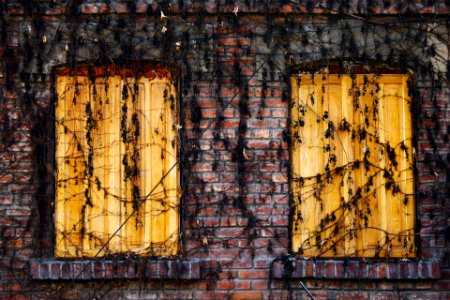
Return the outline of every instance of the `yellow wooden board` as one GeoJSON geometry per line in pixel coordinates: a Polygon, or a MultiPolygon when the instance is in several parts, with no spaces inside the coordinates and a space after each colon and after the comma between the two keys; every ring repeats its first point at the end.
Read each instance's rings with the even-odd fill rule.
{"type": "Polygon", "coordinates": [[[292,236],[293,250],[303,256],[346,257],[415,257],[414,234],[415,219],[414,202],[414,189],[410,100],[407,91],[407,75],[358,75],[352,78],[346,75],[326,75],[305,75],[292,77],[291,82],[293,104],[291,110],[291,185],[294,209],[292,236]]]}
{"type": "Polygon", "coordinates": [[[58,76],[56,85],[58,96],[56,111],[56,211],[55,216],[56,238],[55,256],[60,257],[90,257],[121,253],[135,253],[143,255],[175,255],[178,250],[179,215],[179,194],[178,139],[177,135],[178,113],[176,87],[168,79],[124,79],[118,76],[100,77],[93,82],[82,76],[58,76]]]}

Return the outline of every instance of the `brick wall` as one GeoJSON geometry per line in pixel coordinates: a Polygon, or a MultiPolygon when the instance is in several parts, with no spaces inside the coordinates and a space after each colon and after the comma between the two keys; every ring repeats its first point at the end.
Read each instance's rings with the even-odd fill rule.
{"type": "Polygon", "coordinates": [[[2,5],[0,57],[0,119],[2,128],[0,151],[0,297],[6,299],[100,299],[106,297],[113,299],[309,299],[304,285],[317,299],[446,299],[450,297],[448,245],[449,233],[449,124],[450,116],[448,79],[432,80],[425,67],[445,73],[449,60],[445,42],[433,40],[440,52],[440,62],[430,61],[426,53],[422,53],[415,36],[434,25],[439,37],[448,38],[448,4],[437,2],[432,5],[412,4],[351,2],[347,5],[306,2],[302,6],[294,1],[267,6],[259,1],[235,2],[220,6],[212,2],[196,3],[138,1],[131,3],[85,1],[82,5],[58,5],[48,0],[24,5],[16,1],[3,1],[2,5]],[[387,260],[328,259],[306,260],[294,256],[290,251],[289,153],[286,135],[289,118],[289,77],[291,71],[301,64],[328,58],[338,59],[356,54],[340,46],[345,31],[353,28],[357,55],[363,56],[364,39],[360,37],[365,17],[372,30],[386,34],[386,23],[394,29],[419,22],[424,26],[414,27],[402,43],[396,42],[397,31],[388,32],[393,43],[387,43],[384,37],[364,53],[368,59],[400,60],[406,49],[415,49],[416,65],[408,61],[415,69],[414,97],[418,106],[415,122],[416,129],[417,185],[418,258],[409,261],[387,260]],[[54,148],[52,67],[75,61],[96,60],[107,48],[111,57],[117,58],[124,54],[120,44],[133,32],[131,46],[138,59],[170,63],[181,71],[182,139],[182,184],[184,192],[181,210],[181,255],[174,258],[110,258],[102,260],[57,260],[53,259],[54,148]],[[162,33],[161,9],[169,17],[168,32],[162,33]],[[405,23],[397,23],[399,13],[408,13],[405,23]],[[113,30],[94,29],[105,21],[113,30]],[[119,29],[117,18],[125,18],[126,26],[119,29]],[[179,41],[183,50],[179,50],[173,41],[179,41]]]}

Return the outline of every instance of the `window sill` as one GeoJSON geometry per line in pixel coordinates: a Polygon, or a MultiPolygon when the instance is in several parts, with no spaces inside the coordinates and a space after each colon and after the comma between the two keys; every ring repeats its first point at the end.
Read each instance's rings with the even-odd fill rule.
{"type": "Polygon", "coordinates": [[[187,280],[200,279],[200,262],[196,260],[159,259],[126,259],[116,260],[112,259],[94,260],[84,259],[78,260],[36,259],[31,261],[30,266],[30,270],[31,278],[35,280],[81,280],[104,279],[174,279],[187,280]]]}
{"type": "Polygon", "coordinates": [[[318,260],[314,261],[310,260],[292,259],[284,262],[280,261],[273,262],[273,277],[279,279],[295,279],[306,278],[339,279],[406,279],[410,280],[423,279],[438,279],[441,277],[439,263],[431,261],[386,261],[376,262],[357,260],[356,259],[344,261],[345,260],[318,260]]]}

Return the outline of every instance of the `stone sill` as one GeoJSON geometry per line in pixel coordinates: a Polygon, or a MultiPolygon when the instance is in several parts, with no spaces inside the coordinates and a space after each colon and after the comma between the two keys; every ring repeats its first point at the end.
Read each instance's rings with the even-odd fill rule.
{"type": "Polygon", "coordinates": [[[149,259],[138,259],[116,260],[111,259],[95,260],[84,259],[78,260],[34,259],[30,263],[30,274],[32,279],[37,280],[73,280],[114,279],[170,279],[189,280],[200,279],[200,262],[196,260],[187,260],[167,259],[163,260],[149,259]]]}
{"type": "Polygon", "coordinates": [[[273,277],[279,279],[293,279],[308,278],[331,279],[373,279],[378,280],[387,279],[408,280],[431,279],[439,279],[441,276],[439,263],[432,261],[388,261],[374,262],[358,260],[338,261],[340,260],[318,260],[314,261],[310,260],[292,259],[285,262],[279,261],[274,262],[273,267],[273,277]]]}

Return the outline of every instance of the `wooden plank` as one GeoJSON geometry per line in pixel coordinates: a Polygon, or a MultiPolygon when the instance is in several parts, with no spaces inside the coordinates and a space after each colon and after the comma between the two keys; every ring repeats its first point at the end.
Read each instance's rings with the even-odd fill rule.
{"type": "Polygon", "coordinates": [[[83,205],[85,205],[85,199],[84,195],[86,187],[86,182],[84,174],[86,158],[83,151],[86,147],[85,131],[85,122],[86,120],[84,112],[86,103],[87,92],[87,82],[82,78],[60,78],[57,82],[57,90],[60,97],[56,114],[57,122],[62,126],[57,126],[56,136],[63,138],[57,140],[56,151],[57,155],[58,173],[56,187],[56,200],[58,212],[56,214],[56,224],[63,224],[64,239],[63,248],[56,247],[56,255],[66,256],[68,257],[82,255],[83,251],[83,243],[81,234],[82,226],[86,225],[81,212],[83,205]],[[77,95],[74,90],[78,91],[77,95]]]}
{"type": "Polygon", "coordinates": [[[144,207],[141,206],[142,189],[142,183],[141,178],[142,174],[141,170],[145,157],[142,157],[140,139],[141,136],[140,127],[142,111],[141,110],[141,105],[146,99],[144,98],[145,94],[140,94],[143,87],[138,80],[134,78],[130,78],[128,81],[129,90],[130,106],[132,108],[130,111],[130,123],[132,142],[130,157],[135,157],[132,159],[133,167],[138,169],[137,178],[132,178],[132,184],[131,189],[137,188],[139,192],[135,195],[133,190],[131,190],[131,209],[134,213],[129,225],[130,225],[129,249],[132,251],[139,251],[134,249],[140,249],[143,245],[144,224],[143,213],[144,207]],[[132,120],[137,117],[137,121],[132,120]],[[136,126],[135,121],[138,125],[138,129],[136,126]],[[137,85],[137,89],[135,89],[135,85],[137,85]],[[133,102],[133,96],[135,100],[133,102]]]}
{"type": "Polygon", "coordinates": [[[86,210],[83,215],[83,207],[87,207],[86,199],[85,195],[88,183],[86,178],[87,162],[86,122],[87,118],[85,112],[88,101],[89,91],[88,82],[86,78],[76,78],[79,92],[75,97],[77,103],[72,103],[68,109],[70,111],[69,114],[74,113],[72,120],[71,127],[74,133],[70,142],[73,153],[68,157],[74,157],[76,160],[76,167],[77,171],[73,173],[73,177],[77,179],[70,186],[73,191],[72,198],[68,204],[69,206],[65,217],[69,216],[69,226],[73,226],[73,235],[70,240],[71,246],[69,249],[75,256],[81,255],[85,255],[85,245],[87,241],[86,233],[88,233],[87,225],[86,210]],[[85,232],[83,235],[83,228],[85,232]]]}
{"type": "MultiPolygon", "coordinates": [[[[321,97],[322,101],[321,127],[320,138],[323,139],[323,145],[330,150],[322,149],[323,156],[322,167],[328,165],[331,173],[337,165],[342,165],[343,150],[337,134],[333,129],[329,129],[329,122],[333,122],[331,128],[335,128],[342,118],[342,79],[336,75],[327,75],[322,81],[321,97]],[[329,164],[330,158],[334,156],[335,164],[329,164]],[[326,135],[327,130],[330,132],[326,135]]],[[[342,215],[341,190],[343,177],[335,172],[330,178],[326,178],[326,171],[324,168],[321,185],[323,185],[322,190],[323,207],[324,209],[320,219],[330,220],[325,224],[326,228],[322,233],[322,238],[323,244],[322,255],[326,257],[332,257],[336,256],[341,257],[344,255],[344,229],[345,223],[342,215]]]]}
{"type": "Polygon", "coordinates": [[[300,248],[302,244],[300,237],[300,226],[302,226],[301,221],[298,217],[298,214],[301,213],[299,199],[301,192],[300,187],[300,183],[298,179],[300,166],[299,144],[300,128],[299,121],[300,117],[299,106],[299,86],[298,82],[299,78],[296,76],[291,76],[291,89],[292,95],[291,103],[292,101],[290,112],[291,124],[289,128],[291,140],[290,154],[291,164],[291,175],[290,187],[293,199],[293,214],[292,218],[293,218],[291,231],[292,241],[292,248],[294,252],[297,252],[300,248]]]}
{"type": "MultiPolygon", "coordinates": [[[[380,143],[377,155],[380,156],[380,167],[383,171],[386,167],[386,150],[382,144],[387,140],[386,135],[386,130],[389,123],[389,117],[385,113],[383,108],[385,100],[384,97],[384,85],[381,81],[379,84],[381,90],[379,93],[379,103],[378,107],[379,113],[378,115],[379,123],[377,127],[379,135],[380,143]]],[[[380,208],[380,228],[382,231],[380,233],[382,240],[382,244],[386,240],[387,236],[386,232],[388,231],[388,219],[389,217],[387,205],[387,194],[384,171],[377,176],[377,190],[378,200],[380,208]]],[[[385,249],[379,254],[384,256],[389,255],[389,252],[386,252],[387,249],[385,249]]]]}
{"type": "Polygon", "coordinates": [[[151,249],[152,240],[151,229],[152,229],[151,224],[152,217],[151,216],[152,202],[149,197],[152,189],[152,176],[150,163],[150,159],[152,156],[152,149],[150,145],[150,136],[152,136],[150,119],[151,117],[151,88],[150,81],[144,78],[140,80],[140,85],[142,85],[142,91],[140,87],[140,93],[144,100],[140,103],[141,113],[141,118],[140,122],[141,126],[140,146],[142,158],[141,163],[141,188],[142,198],[144,202],[143,206],[144,214],[144,238],[143,245],[145,249],[151,249]]]}
{"type": "MultiPolygon", "coordinates": [[[[399,249],[399,244],[401,244],[401,237],[397,235],[401,232],[401,209],[399,201],[400,201],[398,193],[393,194],[393,190],[398,183],[398,169],[386,152],[386,166],[392,174],[395,181],[393,186],[386,191],[387,205],[387,212],[389,216],[387,220],[387,225],[389,233],[388,238],[390,242],[391,251],[391,256],[397,257],[399,249]]],[[[384,111],[387,121],[388,122],[384,124],[386,133],[386,139],[384,142],[389,144],[392,149],[396,149],[400,139],[399,130],[400,125],[399,114],[399,102],[397,94],[398,88],[398,83],[394,83],[388,78],[384,78],[385,80],[383,89],[384,93],[384,111]]],[[[397,151],[395,151],[395,159],[398,160],[397,151]]]]}
{"type": "MultiPolygon", "coordinates": [[[[344,232],[345,236],[344,241],[345,247],[344,252],[344,256],[354,256],[356,253],[356,245],[355,228],[356,216],[354,208],[350,205],[351,199],[350,194],[354,194],[355,190],[353,165],[352,164],[355,160],[355,153],[353,143],[351,137],[351,131],[345,130],[338,130],[338,135],[341,147],[342,154],[341,161],[343,166],[345,166],[344,171],[341,197],[344,199],[342,204],[346,208],[343,212],[344,222],[344,232]]],[[[345,120],[352,130],[354,123],[354,117],[352,97],[349,96],[349,91],[351,84],[351,78],[348,76],[342,76],[342,81],[341,85],[342,91],[342,105],[341,109],[342,113],[340,122],[335,125],[338,126],[345,120]]]]}
{"type": "Polygon", "coordinates": [[[166,218],[165,212],[167,208],[167,196],[164,184],[160,182],[167,170],[164,165],[165,151],[165,142],[164,137],[166,133],[164,124],[165,120],[164,101],[164,94],[165,86],[161,81],[154,80],[151,84],[151,102],[150,107],[151,111],[150,122],[150,127],[151,133],[149,143],[152,152],[151,159],[151,180],[152,194],[150,195],[151,203],[151,238],[153,250],[156,254],[161,252],[165,246],[166,236],[165,232],[166,218]]]}
{"type": "Polygon", "coordinates": [[[171,82],[164,80],[166,88],[169,92],[169,99],[165,102],[166,120],[166,144],[165,169],[169,172],[165,180],[165,185],[167,190],[168,202],[168,210],[166,213],[166,251],[164,255],[176,255],[178,252],[178,246],[180,205],[180,190],[179,186],[180,178],[180,170],[178,160],[178,151],[179,147],[178,132],[177,126],[179,123],[178,97],[175,86],[171,82]]]}
{"type": "Polygon", "coordinates": [[[66,101],[67,93],[66,88],[68,83],[66,77],[59,77],[57,80],[56,87],[58,99],[55,111],[55,115],[56,157],[55,161],[56,165],[56,177],[55,192],[56,196],[55,205],[55,227],[56,231],[55,252],[55,257],[63,257],[67,255],[66,250],[67,247],[66,242],[68,238],[66,234],[67,232],[66,228],[67,228],[65,217],[65,189],[67,177],[66,154],[68,152],[67,135],[65,128],[66,101]]]}
{"type": "Polygon", "coordinates": [[[376,84],[374,83],[377,79],[370,75],[366,75],[366,83],[362,74],[358,78],[358,85],[363,94],[361,97],[361,119],[360,124],[366,131],[366,137],[360,145],[360,149],[362,149],[361,160],[366,157],[369,165],[367,170],[362,164],[359,170],[359,175],[362,179],[362,186],[361,184],[363,198],[359,207],[361,210],[361,216],[360,225],[364,228],[361,232],[362,244],[360,253],[364,257],[372,257],[382,255],[380,246],[383,241],[383,232],[378,229],[383,226],[381,217],[384,213],[384,208],[383,191],[380,196],[377,184],[378,175],[381,171],[380,167],[383,163],[383,159],[380,155],[380,144],[377,139],[379,134],[377,126],[378,120],[378,116],[374,113],[378,108],[378,104],[374,104],[377,99],[376,84]]]}
{"type": "MultiPolygon", "coordinates": [[[[121,118],[121,93],[120,86],[121,78],[118,76],[108,77],[108,100],[105,104],[105,121],[107,125],[106,137],[107,141],[107,148],[105,154],[106,158],[107,172],[105,172],[104,183],[106,193],[104,198],[106,210],[107,236],[108,240],[121,225],[121,209],[123,197],[122,183],[123,179],[122,175],[123,169],[122,165],[121,138],[121,132],[120,128],[121,118]]],[[[122,241],[123,229],[117,235],[113,237],[107,247],[107,252],[113,253],[122,251],[122,241]]]]}
{"type": "Polygon", "coordinates": [[[90,193],[92,208],[88,206],[86,212],[87,217],[86,224],[87,229],[86,234],[87,243],[85,249],[86,253],[93,253],[90,255],[95,255],[98,250],[106,242],[105,235],[104,196],[101,186],[104,178],[105,170],[105,146],[105,132],[107,124],[105,122],[105,107],[102,102],[106,100],[105,85],[98,80],[93,84],[89,84],[89,101],[91,108],[93,117],[95,124],[91,131],[93,155],[93,175],[90,179],[90,193]]]}
{"type": "Polygon", "coordinates": [[[405,244],[406,235],[409,231],[406,225],[408,218],[408,205],[404,205],[404,192],[408,189],[406,183],[407,169],[410,167],[405,154],[401,147],[401,143],[406,140],[409,140],[407,130],[405,126],[405,122],[410,123],[410,113],[405,108],[405,96],[402,75],[395,76],[391,75],[384,78],[385,82],[387,99],[391,115],[398,117],[391,117],[390,123],[389,138],[390,145],[395,151],[397,166],[392,166],[392,171],[395,182],[395,186],[400,189],[394,194],[392,192],[388,193],[388,210],[391,214],[388,220],[389,238],[391,242],[390,256],[395,257],[401,257],[408,256],[408,250],[405,244]]]}
{"type": "Polygon", "coordinates": [[[402,91],[401,89],[402,96],[402,114],[403,118],[402,123],[403,140],[406,148],[401,154],[402,160],[401,189],[406,199],[404,202],[403,221],[404,225],[404,232],[407,236],[407,240],[408,244],[403,255],[409,257],[416,257],[416,251],[414,233],[416,216],[415,205],[414,172],[413,167],[414,159],[413,155],[412,132],[411,100],[408,93],[408,83],[409,77],[406,75],[402,75],[402,91]]]}
{"type": "Polygon", "coordinates": [[[298,148],[298,154],[300,158],[299,164],[298,175],[305,181],[300,190],[302,201],[300,205],[300,210],[303,220],[300,226],[300,242],[305,256],[313,256],[319,253],[316,242],[316,235],[320,234],[318,226],[318,221],[323,217],[323,203],[321,199],[321,194],[317,189],[317,176],[323,172],[323,140],[320,138],[322,134],[322,124],[317,120],[322,113],[322,106],[320,101],[321,91],[321,83],[318,78],[314,78],[315,83],[310,76],[303,76],[301,80],[299,92],[299,103],[305,111],[304,122],[304,127],[300,130],[300,134],[302,141],[298,148]]]}
{"type": "MultiPolygon", "coordinates": [[[[127,109],[126,114],[126,124],[121,124],[121,130],[123,130],[122,126],[126,126],[126,141],[124,142],[122,137],[121,149],[122,153],[122,157],[126,155],[127,166],[123,164],[123,171],[122,175],[124,179],[123,188],[123,193],[122,220],[125,224],[122,231],[122,251],[127,252],[131,252],[140,247],[142,222],[139,217],[139,202],[140,192],[135,196],[134,188],[140,189],[139,180],[134,174],[135,168],[139,168],[139,151],[136,146],[135,126],[132,120],[134,114],[138,113],[139,99],[133,102],[134,87],[134,78],[126,78],[121,81],[122,90],[126,88],[128,96],[124,99],[122,96],[122,105],[126,104],[127,109]]],[[[139,93],[136,97],[139,98],[139,93]]],[[[123,157],[122,162],[125,161],[123,157]]]]}
{"type": "Polygon", "coordinates": [[[142,111],[143,118],[142,125],[143,133],[141,141],[142,156],[147,158],[141,165],[142,177],[143,195],[146,199],[145,208],[145,224],[146,248],[153,246],[150,250],[159,255],[165,255],[176,254],[177,250],[179,225],[179,193],[178,189],[179,179],[179,168],[173,166],[177,164],[178,156],[177,151],[178,145],[176,129],[174,125],[177,117],[177,110],[170,111],[170,101],[164,101],[164,94],[167,89],[169,99],[172,93],[176,102],[175,88],[165,79],[159,80],[141,80],[148,92],[145,106],[142,111]],[[162,180],[165,175],[166,179],[162,180]]]}

